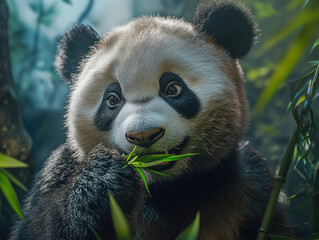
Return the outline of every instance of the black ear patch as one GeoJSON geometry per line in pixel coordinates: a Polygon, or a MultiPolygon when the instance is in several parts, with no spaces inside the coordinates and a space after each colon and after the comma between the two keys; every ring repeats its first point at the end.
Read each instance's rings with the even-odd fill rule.
{"type": "Polygon", "coordinates": [[[77,25],[70,29],[61,39],[59,43],[56,57],[55,62],[55,67],[58,72],[66,81],[70,82],[74,82],[74,77],[78,74],[80,62],[84,59],[89,52],[90,51],[90,47],[94,45],[100,39],[96,31],[91,28],[84,25],[77,25]]]}
{"type": "Polygon", "coordinates": [[[240,58],[245,56],[249,51],[255,41],[256,33],[256,29],[253,16],[249,10],[244,6],[232,0],[206,0],[198,5],[194,18],[194,24],[195,28],[198,32],[208,34],[215,40],[217,44],[224,48],[228,52],[232,58],[240,58]]]}

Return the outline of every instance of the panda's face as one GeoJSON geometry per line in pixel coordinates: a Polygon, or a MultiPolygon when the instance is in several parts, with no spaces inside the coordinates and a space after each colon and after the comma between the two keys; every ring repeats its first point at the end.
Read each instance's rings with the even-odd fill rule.
{"type": "Polygon", "coordinates": [[[229,57],[224,50],[198,37],[191,25],[179,20],[156,18],[138,20],[115,30],[110,34],[99,44],[85,63],[71,94],[67,117],[68,137],[79,153],[84,156],[95,146],[100,143],[125,153],[130,153],[136,144],[138,152],[147,152],[151,153],[166,152],[180,154],[195,152],[200,154],[197,159],[184,159],[168,165],[164,165],[157,168],[174,176],[182,174],[186,169],[199,167],[208,168],[213,166],[233,148],[241,131],[244,127],[242,109],[243,103],[239,94],[242,78],[241,73],[236,60],[229,57]]]}

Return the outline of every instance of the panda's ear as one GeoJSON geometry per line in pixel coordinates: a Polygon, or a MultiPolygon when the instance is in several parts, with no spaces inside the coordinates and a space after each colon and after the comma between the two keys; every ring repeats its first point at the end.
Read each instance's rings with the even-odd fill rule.
{"type": "Polygon", "coordinates": [[[240,58],[245,56],[253,45],[256,37],[256,28],[253,16],[249,10],[244,6],[232,0],[203,0],[205,1],[198,5],[194,18],[194,26],[197,31],[202,34],[207,34],[214,39],[216,43],[227,51],[233,59],[240,58]]]}
{"type": "Polygon", "coordinates": [[[56,57],[55,62],[55,67],[60,76],[64,78],[68,82],[74,82],[78,74],[81,61],[86,57],[90,50],[93,45],[100,40],[98,35],[95,30],[90,27],[83,25],[78,25],[73,27],[68,31],[65,34],[61,39],[59,43],[56,57]]]}

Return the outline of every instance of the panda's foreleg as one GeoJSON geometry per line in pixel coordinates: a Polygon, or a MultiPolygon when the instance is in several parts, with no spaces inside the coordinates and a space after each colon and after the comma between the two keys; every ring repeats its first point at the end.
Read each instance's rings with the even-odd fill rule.
{"type": "Polygon", "coordinates": [[[108,199],[108,193],[112,194],[119,204],[128,218],[132,230],[134,233],[135,217],[139,210],[139,206],[144,196],[142,184],[135,171],[130,168],[121,168],[126,164],[118,152],[102,147],[95,148],[89,155],[88,158],[82,161],[78,161],[73,157],[73,153],[66,144],[52,153],[45,166],[36,177],[34,184],[27,197],[24,203],[23,212],[26,221],[18,220],[17,224],[14,226],[10,240],[63,239],[96,239],[93,234],[92,230],[96,231],[102,239],[112,239],[114,235],[108,199]]]}
{"type": "Polygon", "coordinates": [[[109,203],[109,192],[114,197],[127,217],[134,233],[136,219],[139,209],[144,197],[142,185],[141,181],[134,170],[130,167],[124,168],[125,162],[122,156],[116,152],[103,147],[100,147],[93,150],[88,157],[88,162],[81,172],[74,177],[67,206],[68,217],[70,221],[71,236],[76,238],[91,235],[94,230],[103,237],[112,237],[114,234],[109,203]]]}

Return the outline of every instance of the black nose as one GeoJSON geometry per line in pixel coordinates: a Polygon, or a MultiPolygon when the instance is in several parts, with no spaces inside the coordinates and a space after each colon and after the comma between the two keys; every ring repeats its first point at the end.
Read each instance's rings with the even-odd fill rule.
{"type": "Polygon", "coordinates": [[[164,134],[165,130],[162,128],[151,128],[153,129],[149,129],[142,131],[134,131],[128,132],[126,133],[126,137],[127,141],[136,145],[144,147],[148,147],[150,146],[160,139],[164,134]]]}

